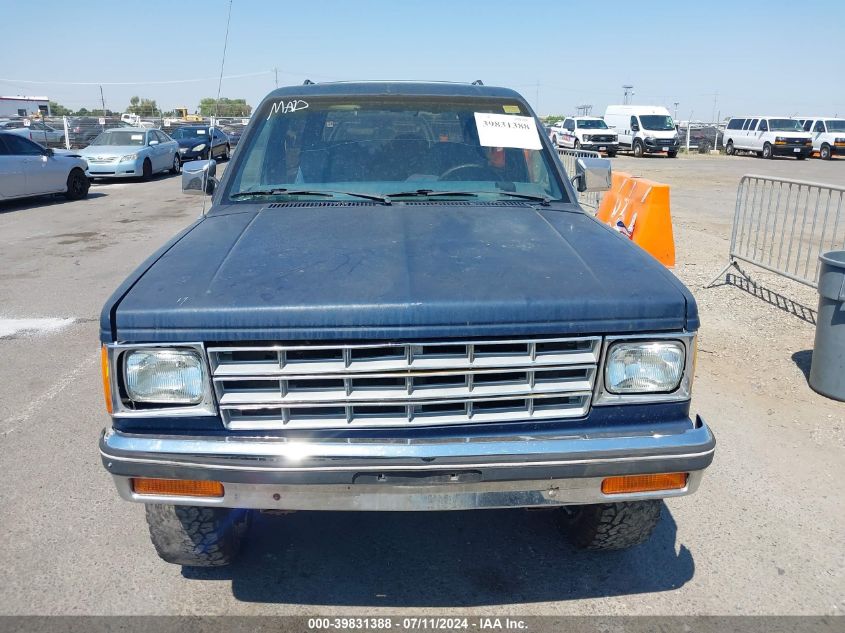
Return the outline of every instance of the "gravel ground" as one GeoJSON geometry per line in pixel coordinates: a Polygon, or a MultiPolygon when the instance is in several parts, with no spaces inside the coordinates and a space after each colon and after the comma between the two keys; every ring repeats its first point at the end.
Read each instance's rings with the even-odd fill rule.
{"type": "MultiPolygon", "coordinates": [[[[624,553],[579,553],[563,543],[548,513],[517,511],[470,513],[386,514],[305,513],[259,517],[242,561],[226,571],[194,572],[160,562],[149,543],[141,506],[120,501],[99,462],[95,439],[107,420],[100,400],[96,319],[104,299],[136,264],[200,212],[196,199],[180,197],[176,178],[96,186],[89,200],[72,203],[44,200],[0,206],[0,319],[74,319],[0,337],[0,461],[4,475],[0,480],[0,614],[379,614],[412,611],[416,614],[841,614],[845,608],[842,472],[845,406],[815,394],[806,382],[813,339],[813,325],[733,285],[702,289],[726,262],[735,191],[741,174],[752,172],[844,184],[845,163],[697,156],[681,159],[617,157],[614,167],[671,184],[679,274],[699,300],[702,322],[694,404],[718,435],[717,457],[696,495],[671,501],[651,542],[624,553]]],[[[758,283],[814,311],[816,296],[799,285],[754,271],[758,283]]]]}

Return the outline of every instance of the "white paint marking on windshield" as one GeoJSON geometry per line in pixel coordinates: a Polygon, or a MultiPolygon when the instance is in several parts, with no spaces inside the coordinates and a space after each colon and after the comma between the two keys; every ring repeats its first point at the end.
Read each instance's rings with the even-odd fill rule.
{"type": "Polygon", "coordinates": [[[295,99],[287,101],[282,100],[272,104],[270,111],[267,118],[268,119],[275,114],[284,114],[291,113],[308,108],[309,104],[302,100],[295,99]]]}

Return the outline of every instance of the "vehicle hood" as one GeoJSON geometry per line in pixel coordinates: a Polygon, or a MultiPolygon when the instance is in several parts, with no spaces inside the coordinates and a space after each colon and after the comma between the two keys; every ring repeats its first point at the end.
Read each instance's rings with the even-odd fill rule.
{"type": "Polygon", "coordinates": [[[364,203],[334,203],[283,204],[276,208],[229,206],[199,221],[138,270],[105,306],[101,323],[103,339],[140,342],[175,341],[378,339],[531,334],[587,334],[698,329],[696,304],[686,288],[664,267],[630,241],[580,211],[537,209],[521,204],[395,204],[388,206],[364,203]]]}
{"type": "Polygon", "coordinates": [[[177,142],[180,148],[191,148],[200,144],[208,144],[209,140],[208,137],[195,137],[191,138],[172,139],[177,142]]]}
{"type": "Polygon", "coordinates": [[[78,154],[85,158],[123,156],[128,154],[140,152],[146,149],[146,146],[129,145],[127,146],[103,145],[94,146],[92,145],[78,151],[78,154]]]}
{"type": "Polygon", "coordinates": [[[680,134],[675,130],[671,130],[665,131],[663,130],[657,131],[642,129],[642,135],[646,137],[652,137],[660,139],[671,139],[680,138],[680,134]]]}

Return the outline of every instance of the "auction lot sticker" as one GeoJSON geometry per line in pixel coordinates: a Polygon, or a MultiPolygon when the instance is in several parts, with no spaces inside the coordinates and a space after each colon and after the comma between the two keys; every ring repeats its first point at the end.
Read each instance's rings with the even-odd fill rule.
{"type": "Polygon", "coordinates": [[[534,119],[530,117],[501,114],[474,112],[481,147],[499,147],[540,150],[542,146],[534,119]]]}

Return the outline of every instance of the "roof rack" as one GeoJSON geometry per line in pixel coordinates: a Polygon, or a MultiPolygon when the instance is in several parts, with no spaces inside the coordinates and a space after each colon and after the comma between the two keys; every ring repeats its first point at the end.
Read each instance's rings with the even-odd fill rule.
{"type": "Polygon", "coordinates": [[[314,85],[314,82],[309,79],[306,78],[303,83],[303,85],[314,85]]]}
{"type": "Polygon", "coordinates": [[[473,80],[472,85],[478,86],[482,86],[484,85],[482,81],[483,80],[478,79],[474,81],[473,80]]]}

